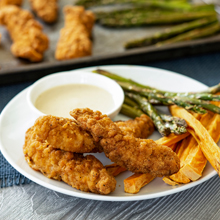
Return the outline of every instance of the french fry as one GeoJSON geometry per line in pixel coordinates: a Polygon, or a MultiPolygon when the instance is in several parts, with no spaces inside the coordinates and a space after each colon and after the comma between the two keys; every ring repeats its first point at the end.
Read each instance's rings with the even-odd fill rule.
{"type": "Polygon", "coordinates": [[[216,171],[217,171],[218,175],[220,175],[220,150],[219,148],[212,138],[209,133],[200,122],[184,109],[176,106],[171,106],[170,109],[172,115],[183,118],[185,119],[189,127],[193,128],[188,130],[194,137],[197,141],[203,153],[207,159],[216,171]]]}
{"type": "Polygon", "coordinates": [[[188,132],[185,133],[180,135],[177,135],[172,133],[168,136],[163,137],[155,141],[158,144],[165,145],[169,147],[174,144],[180,141],[190,135],[190,133],[188,132]]]}
{"type": "MultiPolygon", "coordinates": [[[[169,178],[178,183],[188,183],[192,180],[195,180],[201,177],[202,174],[201,174],[206,164],[206,159],[203,154],[197,142],[192,135],[190,135],[181,142],[178,147],[176,151],[177,154],[180,159],[180,169],[177,173],[170,176],[169,178]],[[195,163],[190,163],[193,161],[195,163]]],[[[199,120],[199,117],[201,122],[204,126],[208,126],[208,122],[213,116],[213,114],[209,113],[205,114],[205,115],[198,117],[198,115],[196,115],[196,116],[199,120]]]]}
{"type": "Polygon", "coordinates": [[[126,171],[126,169],[114,163],[115,164],[106,165],[105,167],[108,172],[115,177],[116,176],[125,171],[126,171]]]}
{"type": "Polygon", "coordinates": [[[174,186],[180,184],[172,180],[168,177],[164,177],[163,180],[166,184],[174,186]]]}
{"type": "Polygon", "coordinates": [[[124,180],[124,190],[125,192],[134,194],[139,192],[141,188],[150,182],[155,178],[152,174],[148,173],[144,174],[140,174],[136,173],[129,177],[124,180]]]}

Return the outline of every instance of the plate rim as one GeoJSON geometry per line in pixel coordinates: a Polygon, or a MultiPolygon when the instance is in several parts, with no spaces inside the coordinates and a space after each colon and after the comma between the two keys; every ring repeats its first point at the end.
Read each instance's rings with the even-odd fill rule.
{"type": "MultiPolygon", "coordinates": [[[[202,183],[208,180],[217,175],[217,172],[214,170],[205,177],[194,182],[189,183],[177,188],[172,188],[169,190],[162,192],[158,192],[150,194],[139,195],[137,194],[129,196],[130,194],[127,196],[111,196],[111,194],[107,195],[102,195],[91,193],[83,192],[81,191],[77,192],[73,191],[69,194],[69,190],[60,188],[60,187],[52,185],[37,178],[28,173],[18,166],[10,157],[4,147],[0,137],[0,149],[3,155],[8,162],[20,173],[29,179],[38,184],[51,190],[71,196],[75,196],[79,198],[89,199],[103,201],[113,201],[117,202],[122,201],[132,201],[145,200],[149,199],[162,197],[184,191],[202,183]]],[[[101,67],[104,68],[118,68],[122,69],[124,68],[131,67],[145,69],[151,70],[150,69],[166,72],[170,74],[177,75],[187,78],[201,84],[203,86],[207,87],[206,85],[194,79],[176,72],[171,71],[159,68],[151,67],[147,66],[133,65],[102,65],[98,66],[95,66],[82,68],[74,70],[59,72],[57,73],[72,72],[80,70],[84,70],[89,71],[95,68],[101,67]]],[[[31,85],[26,88],[13,97],[3,109],[0,115],[0,134],[1,132],[1,126],[4,115],[16,99],[25,94],[32,85],[31,85]]],[[[56,72],[52,74],[57,74],[56,72]]]]}

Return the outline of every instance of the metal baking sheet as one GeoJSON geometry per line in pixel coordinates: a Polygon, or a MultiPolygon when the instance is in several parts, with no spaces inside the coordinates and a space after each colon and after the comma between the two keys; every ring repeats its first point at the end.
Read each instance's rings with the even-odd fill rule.
{"type": "MultiPolygon", "coordinates": [[[[46,52],[43,61],[38,63],[31,63],[27,61],[13,57],[10,51],[11,41],[8,33],[5,28],[0,26],[0,33],[2,34],[2,38],[0,46],[0,84],[11,83],[37,79],[45,75],[55,72],[69,70],[89,66],[112,64],[136,64],[145,63],[158,60],[170,59],[185,56],[197,54],[201,54],[220,50],[220,35],[218,35],[204,39],[178,43],[173,45],[169,45],[158,48],[153,46],[142,48],[127,50],[123,48],[124,43],[130,40],[150,35],[156,31],[164,29],[166,27],[156,27],[126,28],[116,29],[103,27],[98,24],[95,25],[93,32],[93,55],[86,57],[64,61],[57,61],[54,57],[56,46],[59,36],[59,31],[64,25],[64,19],[62,9],[65,5],[73,5],[75,1],[73,0],[63,0],[59,2],[59,17],[57,23],[50,25],[46,24],[39,20],[44,27],[44,31],[48,36],[50,40],[50,47],[46,52]]],[[[23,8],[30,10],[30,6],[27,0],[23,3],[23,8]]]]}

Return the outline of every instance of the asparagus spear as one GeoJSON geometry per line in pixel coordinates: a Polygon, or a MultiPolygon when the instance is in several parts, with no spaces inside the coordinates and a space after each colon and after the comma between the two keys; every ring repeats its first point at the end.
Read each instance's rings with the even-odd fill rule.
{"type": "Polygon", "coordinates": [[[142,97],[139,95],[131,93],[126,94],[131,98],[135,100],[140,106],[142,111],[146,113],[153,121],[155,126],[158,130],[162,136],[168,136],[171,132],[170,128],[168,127],[166,127],[165,123],[163,121],[155,108],[149,103],[147,99],[142,97]]]}
{"type": "Polygon", "coordinates": [[[213,101],[219,101],[220,99],[220,95],[213,95],[220,91],[220,83],[214,86],[210,87],[206,90],[201,92],[195,93],[188,92],[184,93],[178,93],[166,91],[164,91],[145,85],[138,83],[134,81],[112,73],[101,69],[97,69],[92,72],[97,73],[103,75],[112,79],[118,82],[121,86],[130,91],[139,92],[148,92],[157,93],[161,94],[166,97],[176,97],[174,96],[188,97],[198,99],[213,101]]]}
{"type": "Polygon", "coordinates": [[[120,113],[125,115],[131,118],[134,118],[139,117],[143,114],[145,114],[142,110],[135,108],[124,103],[122,106],[122,107],[120,111],[120,113]]]}
{"type": "Polygon", "coordinates": [[[218,84],[208,88],[207,90],[203,91],[203,93],[206,93],[215,94],[219,92],[220,92],[220,83],[218,84]]]}
{"type": "MultiPolygon", "coordinates": [[[[171,132],[177,134],[184,133],[187,131],[186,126],[187,128],[187,124],[185,120],[181,118],[176,117],[169,115],[164,114],[160,114],[161,119],[165,122],[165,125],[171,129],[171,132]]],[[[126,95],[125,98],[124,103],[121,110],[121,113],[128,116],[132,118],[139,117],[144,113],[140,108],[139,110],[137,103],[132,100],[126,95]]]]}
{"type": "Polygon", "coordinates": [[[165,29],[163,32],[158,32],[153,35],[149,37],[143,38],[138,40],[134,40],[126,43],[125,46],[126,49],[138,47],[148,46],[153,44],[157,43],[162,40],[165,40],[174,36],[193,29],[196,28],[201,27],[206,25],[217,21],[217,17],[216,16],[204,18],[189,22],[174,26],[174,27],[169,28],[165,29]]]}
{"type": "Polygon", "coordinates": [[[78,5],[82,5],[86,7],[98,6],[103,5],[120,4],[128,3],[137,4],[145,4],[149,2],[152,3],[161,3],[162,5],[171,4],[169,3],[178,4],[186,4],[183,6],[186,7],[185,5],[188,5],[186,0],[167,0],[163,1],[159,0],[80,0],[75,3],[78,5]]]}
{"type": "Polygon", "coordinates": [[[126,93],[126,96],[128,96],[138,102],[139,105],[142,111],[136,108],[131,106],[125,105],[123,110],[122,110],[124,114],[126,114],[129,116],[135,115],[135,111],[137,116],[138,115],[139,115],[143,112],[141,111],[145,112],[153,121],[158,130],[162,135],[162,136],[166,136],[170,134],[171,132],[177,134],[181,134],[187,132],[187,124],[184,120],[177,117],[175,117],[158,113],[156,109],[148,102],[146,98],[142,97],[139,95],[131,93],[126,93]],[[168,130],[164,129],[166,128],[170,129],[168,130]]]}
{"type": "Polygon", "coordinates": [[[118,81],[117,82],[123,89],[141,94],[145,96],[148,96],[148,93],[154,93],[159,95],[159,94],[165,97],[176,97],[194,99],[199,99],[209,101],[220,101],[220,95],[215,95],[207,93],[181,93],[169,92],[155,89],[155,88],[151,90],[152,89],[147,88],[147,89],[139,87],[136,85],[132,85],[132,84],[128,82],[124,82],[118,81]]]}
{"type": "Polygon", "coordinates": [[[159,42],[155,45],[158,47],[165,45],[174,43],[178,42],[191,40],[195,39],[202,38],[213,35],[218,32],[220,31],[220,24],[217,22],[213,23],[215,24],[211,24],[205,27],[192,30],[182,34],[178,35],[177,36],[167,40],[159,42]]]}
{"type": "Polygon", "coordinates": [[[132,14],[129,16],[123,16],[123,13],[120,17],[120,15],[113,17],[108,17],[100,19],[100,23],[103,25],[113,27],[131,27],[138,26],[151,25],[178,24],[178,23],[190,21],[201,18],[213,16],[216,16],[216,12],[210,11],[201,11],[195,12],[185,12],[179,13],[181,12],[177,12],[169,13],[171,12],[151,13],[138,13],[134,15],[132,14]]]}

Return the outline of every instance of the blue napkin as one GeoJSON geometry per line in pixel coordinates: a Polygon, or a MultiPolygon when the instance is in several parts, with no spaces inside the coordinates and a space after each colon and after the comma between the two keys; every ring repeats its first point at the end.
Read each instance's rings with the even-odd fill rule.
{"type": "MultiPolygon", "coordinates": [[[[0,178],[1,188],[4,187],[6,187],[14,185],[18,185],[28,183],[32,182],[31,181],[22,175],[13,168],[7,161],[3,156],[1,152],[0,155],[0,178]]],[[[0,112],[2,111],[5,106],[14,96],[27,87],[33,83],[34,82],[32,82],[15,84],[10,85],[0,86],[0,112]]]]}
{"type": "MultiPolygon", "coordinates": [[[[151,63],[143,63],[140,65],[150,66],[170,70],[188,76],[197,80],[209,86],[212,86],[220,82],[220,53],[214,53],[210,54],[203,55],[190,57],[175,59],[176,60],[163,61],[151,63]]],[[[30,180],[25,177],[15,170],[5,159],[0,152],[0,175],[1,187],[5,187],[14,185],[25,184],[30,183],[30,180]]],[[[10,85],[0,86],[0,113],[5,105],[18,93],[34,82],[26,82],[22,83],[14,84],[10,85]]]]}

